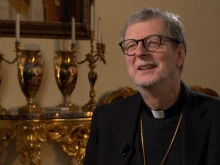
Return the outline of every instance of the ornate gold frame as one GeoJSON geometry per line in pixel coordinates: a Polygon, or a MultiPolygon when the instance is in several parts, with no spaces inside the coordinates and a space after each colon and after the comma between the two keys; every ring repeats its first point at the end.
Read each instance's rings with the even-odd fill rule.
{"type": "Polygon", "coordinates": [[[200,86],[198,86],[194,85],[196,86],[191,86],[190,89],[194,91],[206,94],[211,96],[218,97],[219,97],[219,94],[215,91],[213,89],[207,88],[203,88],[200,86]]]}
{"type": "Polygon", "coordinates": [[[123,98],[125,98],[134,94],[138,92],[138,91],[135,90],[129,87],[122,87],[124,88],[120,88],[116,90],[109,92],[103,95],[98,102],[98,104],[109,103],[111,103],[115,101],[119,100],[123,98]]]}
{"type": "MultiPolygon", "coordinates": [[[[20,25],[21,27],[21,37],[26,38],[47,38],[66,39],[70,39],[71,35],[71,24],[70,22],[66,23],[62,22],[46,22],[26,21],[21,21],[20,25]]],[[[90,33],[90,7],[93,2],[94,4],[94,0],[82,0],[84,1],[83,14],[83,21],[81,22],[76,22],[76,39],[81,40],[88,40],[91,38],[90,33]]],[[[13,20],[0,20],[0,36],[3,37],[14,37],[15,35],[15,21],[13,20]]]]}

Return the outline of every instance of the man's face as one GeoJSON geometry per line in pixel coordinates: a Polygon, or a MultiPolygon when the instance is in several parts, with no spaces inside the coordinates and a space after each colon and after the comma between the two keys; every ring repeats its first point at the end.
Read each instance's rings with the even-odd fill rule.
{"type": "MultiPolygon", "coordinates": [[[[125,55],[125,58],[129,75],[133,80],[137,86],[148,87],[158,85],[162,85],[167,82],[171,82],[177,80],[179,80],[181,75],[180,71],[180,67],[183,65],[185,58],[184,45],[180,44],[176,47],[173,46],[171,41],[165,38],[162,38],[160,47],[156,51],[152,52],[147,51],[143,46],[141,42],[139,42],[137,47],[133,56],[129,56],[125,55]]],[[[125,35],[125,39],[133,39],[137,40],[145,38],[147,36],[154,34],[168,36],[167,32],[167,28],[165,23],[162,19],[158,18],[154,18],[144,22],[135,23],[129,26],[127,30],[125,35]]]]}

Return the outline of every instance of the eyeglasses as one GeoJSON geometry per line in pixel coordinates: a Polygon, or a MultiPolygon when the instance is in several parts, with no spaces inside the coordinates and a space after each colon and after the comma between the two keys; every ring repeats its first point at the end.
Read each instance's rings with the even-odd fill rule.
{"type": "Polygon", "coordinates": [[[166,36],[153,34],[154,35],[150,35],[144,38],[139,40],[131,39],[125,40],[119,43],[119,45],[124,53],[125,54],[129,56],[133,56],[134,55],[137,48],[139,42],[142,42],[143,47],[148,51],[153,52],[157,50],[160,47],[162,38],[168,39],[169,40],[175,43],[179,43],[177,44],[181,43],[177,40],[166,36]]]}

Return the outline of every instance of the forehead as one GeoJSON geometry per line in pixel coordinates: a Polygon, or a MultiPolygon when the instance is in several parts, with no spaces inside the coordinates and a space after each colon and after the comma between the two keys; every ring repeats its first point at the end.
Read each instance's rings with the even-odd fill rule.
{"type": "Polygon", "coordinates": [[[125,35],[125,39],[140,39],[152,34],[167,35],[167,27],[166,23],[163,19],[159,18],[152,18],[150,19],[145,21],[133,23],[134,24],[129,25],[126,31],[125,35]]]}

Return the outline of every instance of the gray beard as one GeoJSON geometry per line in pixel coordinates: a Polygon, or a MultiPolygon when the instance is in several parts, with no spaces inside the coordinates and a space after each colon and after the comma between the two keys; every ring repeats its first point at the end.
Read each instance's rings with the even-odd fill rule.
{"type": "Polygon", "coordinates": [[[154,95],[156,95],[157,92],[161,90],[161,88],[164,88],[165,86],[166,85],[158,82],[147,83],[145,84],[141,83],[143,84],[135,82],[134,83],[136,86],[138,90],[141,94],[142,96],[146,97],[150,97],[154,95]]]}
{"type": "Polygon", "coordinates": [[[148,82],[140,82],[137,80],[133,79],[134,84],[138,87],[145,88],[143,89],[153,88],[157,88],[161,86],[163,86],[167,84],[168,84],[168,81],[169,83],[171,79],[171,82],[174,78],[175,76],[174,72],[173,74],[164,74],[158,75],[160,76],[156,79],[152,81],[148,82]]]}
{"type": "Polygon", "coordinates": [[[162,91],[167,88],[169,88],[170,85],[172,85],[173,81],[177,81],[175,79],[175,73],[171,73],[173,74],[164,74],[160,76],[156,79],[150,82],[145,82],[147,83],[140,82],[134,79],[133,80],[133,81],[136,86],[138,90],[142,95],[143,96],[148,96],[148,97],[150,96],[157,95],[158,92],[162,90],[162,91]]]}

